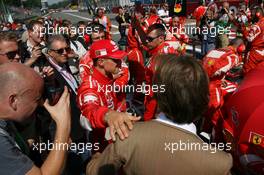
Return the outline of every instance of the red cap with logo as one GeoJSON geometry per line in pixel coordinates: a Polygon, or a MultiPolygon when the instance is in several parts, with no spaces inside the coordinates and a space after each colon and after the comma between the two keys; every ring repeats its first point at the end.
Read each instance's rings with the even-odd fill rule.
{"type": "Polygon", "coordinates": [[[122,59],[128,54],[124,51],[120,50],[119,49],[115,42],[111,40],[98,40],[100,41],[95,41],[91,46],[90,51],[90,55],[92,59],[101,58],[121,59],[122,59]]]}

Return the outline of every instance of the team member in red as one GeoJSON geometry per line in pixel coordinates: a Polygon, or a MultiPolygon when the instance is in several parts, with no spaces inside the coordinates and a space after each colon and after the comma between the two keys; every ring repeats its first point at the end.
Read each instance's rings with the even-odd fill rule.
{"type": "Polygon", "coordinates": [[[147,28],[156,23],[160,23],[161,21],[160,17],[157,15],[157,11],[155,7],[151,7],[153,8],[150,8],[150,12],[148,13],[150,13],[148,18],[144,21],[145,25],[146,29],[147,28]]]}
{"type": "MultiPolygon", "coordinates": [[[[120,69],[122,60],[126,56],[126,52],[118,50],[118,46],[114,42],[110,40],[101,40],[93,43],[90,50],[90,56],[93,60],[93,65],[91,69],[89,75],[81,84],[78,90],[78,102],[83,116],[86,117],[92,127],[94,132],[104,134],[104,129],[109,126],[112,140],[115,140],[115,134],[116,132],[119,136],[121,140],[128,136],[128,132],[132,129],[134,121],[137,121],[141,118],[134,117],[120,111],[126,103],[118,103],[115,92],[120,90],[118,86],[114,86],[113,83],[114,83],[113,74],[117,74],[120,69]]],[[[101,135],[99,136],[102,140],[105,136],[101,135]]]]}
{"type": "MultiPolygon", "coordinates": [[[[89,76],[91,67],[93,66],[93,61],[91,57],[90,56],[90,51],[88,50],[84,57],[81,58],[79,64],[80,75],[81,81],[84,81],[89,76]]],[[[92,44],[93,42],[101,40],[106,39],[106,34],[104,26],[100,24],[98,24],[94,23],[96,24],[92,24],[88,27],[91,27],[92,31],[90,37],[90,43],[92,44]]],[[[119,85],[120,86],[124,86],[128,83],[129,79],[129,73],[128,66],[124,63],[126,62],[122,61],[121,70],[117,75],[114,75],[115,81],[115,83],[119,85]]]]}
{"type": "MultiPolygon", "coordinates": [[[[90,56],[90,51],[88,50],[84,57],[80,59],[79,68],[80,75],[81,81],[85,81],[89,76],[90,74],[91,68],[93,65],[93,61],[91,57],[90,56]]],[[[118,74],[113,75],[115,85],[119,87],[125,87],[128,83],[130,76],[128,67],[124,61],[122,59],[122,62],[120,70],[118,73],[118,74]]],[[[93,29],[92,30],[90,37],[91,40],[89,41],[92,43],[96,41],[102,40],[106,38],[106,34],[104,26],[100,24],[98,24],[94,23],[96,24],[92,24],[89,26],[93,29]]],[[[125,102],[126,98],[126,94],[123,92],[121,91],[117,93],[118,102],[126,103],[125,102]]],[[[123,110],[124,110],[126,106],[124,104],[123,106],[123,110]]]]}
{"type": "Polygon", "coordinates": [[[264,67],[262,63],[246,75],[237,91],[229,98],[225,105],[225,112],[226,112],[223,132],[226,143],[232,143],[233,148],[231,153],[233,154],[234,162],[234,169],[238,169],[240,171],[236,174],[245,174],[264,175],[264,133],[263,124],[264,120],[263,115],[264,107],[263,103],[264,95],[264,78],[263,80],[264,72],[264,67]]]}
{"type": "MultiPolygon", "coordinates": [[[[162,24],[158,24],[156,23],[149,27],[147,33],[147,47],[149,48],[149,52],[150,56],[148,63],[146,66],[145,77],[146,75],[146,85],[148,85],[152,86],[152,80],[154,73],[156,64],[155,63],[155,57],[160,54],[167,54],[171,53],[171,54],[175,53],[176,54],[177,53],[174,48],[167,43],[165,42],[166,32],[165,28],[162,24]]],[[[145,99],[145,107],[144,120],[149,120],[153,118],[155,114],[157,108],[157,104],[155,99],[154,99],[152,90],[150,88],[150,94],[146,94],[145,99]]]]}
{"type": "MultiPolygon", "coordinates": [[[[137,20],[138,21],[137,26],[136,26],[132,24],[129,26],[127,39],[128,43],[127,51],[128,55],[127,55],[129,66],[129,71],[132,79],[134,79],[136,85],[142,85],[142,84],[146,77],[142,76],[142,72],[146,71],[145,70],[144,65],[144,60],[142,52],[143,50],[143,45],[140,37],[138,33],[136,27],[140,27],[144,32],[146,29],[143,25],[145,13],[143,8],[140,6],[135,9],[135,10],[132,21],[133,20],[137,20]]],[[[142,100],[140,98],[140,94],[135,92],[134,95],[133,99],[142,100]]]]}
{"type": "Polygon", "coordinates": [[[247,59],[245,62],[244,68],[244,72],[245,74],[250,71],[250,70],[255,68],[258,64],[264,61],[264,18],[264,14],[263,9],[258,7],[252,11],[253,16],[254,15],[252,20],[254,21],[258,21],[257,23],[251,26],[249,30],[244,30],[243,34],[250,43],[250,48],[247,59]]]}
{"type": "Polygon", "coordinates": [[[210,51],[203,59],[203,66],[207,72],[210,80],[209,88],[210,92],[210,96],[209,109],[207,113],[207,118],[213,126],[217,126],[218,123],[222,116],[221,112],[221,108],[223,105],[226,98],[236,90],[238,86],[237,84],[227,80],[225,78],[228,72],[233,68],[237,66],[241,65],[242,59],[242,54],[245,50],[245,46],[242,39],[238,38],[233,40],[232,40],[229,46],[225,48],[210,51]]]}

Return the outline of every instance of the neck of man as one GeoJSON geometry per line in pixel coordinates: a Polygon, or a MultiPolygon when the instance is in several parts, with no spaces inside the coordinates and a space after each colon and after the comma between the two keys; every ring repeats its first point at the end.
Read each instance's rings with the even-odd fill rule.
{"type": "Polygon", "coordinates": [[[64,63],[62,63],[58,62],[55,58],[50,55],[49,54],[50,58],[50,60],[51,58],[53,62],[61,67],[63,67],[64,63]]]}
{"type": "Polygon", "coordinates": [[[7,111],[2,107],[4,106],[6,106],[0,103],[1,104],[0,107],[0,120],[10,120],[10,116],[9,116],[7,111]]]}

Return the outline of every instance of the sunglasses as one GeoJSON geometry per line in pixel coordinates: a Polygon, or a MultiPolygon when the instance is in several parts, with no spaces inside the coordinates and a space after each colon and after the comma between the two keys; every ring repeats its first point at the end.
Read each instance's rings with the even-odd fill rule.
{"type": "Polygon", "coordinates": [[[159,36],[153,37],[147,36],[146,39],[147,42],[151,42],[157,38],[161,36],[162,35],[157,35],[159,36]]]}
{"type": "Polygon", "coordinates": [[[1,55],[6,55],[9,60],[15,60],[13,59],[17,56],[15,55],[19,55],[19,51],[17,50],[13,51],[11,51],[4,54],[0,54],[1,55]]]}
{"type": "Polygon", "coordinates": [[[60,54],[60,55],[64,53],[64,50],[67,54],[68,53],[72,50],[71,49],[70,47],[65,47],[67,48],[56,49],[58,50],[52,49],[51,50],[56,52],[56,53],[60,54]]]}

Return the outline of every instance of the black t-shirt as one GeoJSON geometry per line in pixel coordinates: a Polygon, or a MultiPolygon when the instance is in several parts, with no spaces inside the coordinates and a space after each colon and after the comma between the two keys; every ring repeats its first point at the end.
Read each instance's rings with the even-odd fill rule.
{"type": "Polygon", "coordinates": [[[33,163],[27,156],[23,154],[12,136],[13,135],[12,131],[9,127],[10,123],[6,121],[0,120],[0,174],[3,175],[23,175],[27,173],[32,168],[34,164],[33,163]]]}

